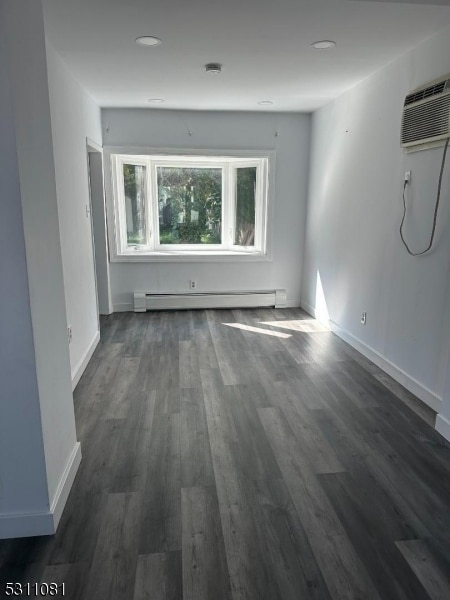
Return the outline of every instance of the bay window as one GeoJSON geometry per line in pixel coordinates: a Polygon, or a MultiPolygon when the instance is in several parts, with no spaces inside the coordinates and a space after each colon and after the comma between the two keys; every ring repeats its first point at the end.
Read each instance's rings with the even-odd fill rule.
{"type": "Polygon", "coordinates": [[[199,156],[171,155],[145,155],[111,154],[113,188],[115,255],[119,257],[179,255],[253,255],[264,255],[266,251],[267,207],[269,157],[199,156]]]}

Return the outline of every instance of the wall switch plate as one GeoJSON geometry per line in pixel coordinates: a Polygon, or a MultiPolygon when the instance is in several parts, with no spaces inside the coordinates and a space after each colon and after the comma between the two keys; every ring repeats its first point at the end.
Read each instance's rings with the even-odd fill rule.
{"type": "Polygon", "coordinates": [[[363,312],[361,316],[361,324],[366,325],[367,317],[367,313],[365,312],[363,312]]]}

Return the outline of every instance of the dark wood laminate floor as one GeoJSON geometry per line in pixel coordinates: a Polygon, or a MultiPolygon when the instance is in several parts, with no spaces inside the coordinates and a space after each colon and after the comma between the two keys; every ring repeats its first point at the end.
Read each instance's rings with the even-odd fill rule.
{"type": "Polygon", "coordinates": [[[413,396],[349,346],[322,328],[301,310],[260,310],[166,312],[141,314],[118,314],[102,319],[102,340],[75,392],[76,422],[84,457],[56,536],[0,542],[0,581],[66,583],[66,597],[75,600],[445,600],[450,599],[450,446],[432,429],[434,414],[413,396]]]}

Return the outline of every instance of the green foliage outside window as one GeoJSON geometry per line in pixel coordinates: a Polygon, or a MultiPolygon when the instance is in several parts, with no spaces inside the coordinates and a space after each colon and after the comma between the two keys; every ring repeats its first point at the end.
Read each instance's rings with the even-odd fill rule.
{"type": "Polygon", "coordinates": [[[158,192],[160,239],[160,244],[221,244],[222,189],[222,168],[190,168],[158,167],[158,192]]]}
{"type": "Polygon", "coordinates": [[[237,168],[236,185],[236,207],[235,230],[235,244],[243,246],[250,246],[254,245],[255,226],[255,203],[256,181],[256,167],[237,168]]]}
{"type": "Polygon", "coordinates": [[[126,206],[130,213],[127,217],[127,245],[139,245],[145,243],[145,219],[144,214],[145,192],[145,186],[144,179],[146,171],[146,167],[140,165],[124,164],[123,166],[124,186],[126,206]]]}

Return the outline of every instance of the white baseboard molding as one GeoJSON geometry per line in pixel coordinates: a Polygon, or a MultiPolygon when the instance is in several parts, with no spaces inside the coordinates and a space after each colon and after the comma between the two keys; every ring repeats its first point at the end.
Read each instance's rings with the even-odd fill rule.
{"type": "Polygon", "coordinates": [[[81,447],[79,442],[77,442],[69,458],[49,511],[28,514],[24,513],[11,514],[7,515],[0,515],[0,539],[42,536],[47,535],[53,535],[56,531],[71,488],[81,461],[81,447]]]}
{"type": "Polygon", "coordinates": [[[330,325],[330,321],[327,319],[325,320],[318,315],[315,308],[313,306],[302,300],[300,303],[300,308],[301,308],[306,311],[309,315],[313,316],[313,318],[326,325],[330,325]]]}
{"type": "Polygon", "coordinates": [[[289,297],[286,301],[286,308],[298,308],[300,307],[300,303],[298,299],[289,299],[289,297]]]}
{"type": "Polygon", "coordinates": [[[56,531],[65,506],[82,458],[81,451],[81,445],[77,441],[68,460],[59,484],[52,502],[51,501],[50,511],[53,515],[54,527],[55,533],[56,531]]]}
{"type": "Polygon", "coordinates": [[[450,442],[450,420],[445,417],[441,414],[438,414],[436,420],[435,428],[446,440],[450,442]]]}
{"type": "Polygon", "coordinates": [[[0,515],[0,539],[6,539],[26,537],[31,537],[47,535],[52,535],[55,533],[53,515],[49,512],[43,513],[33,513],[29,514],[23,513],[0,515]]]}
{"type": "Polygon", "coordinates": [[[134,304],[131,302],[127,303],[118,303],[113,305],[113,312],[134,312],[134,304]]]}
{"type": "Polygon", "coordinates": [[[89,345],[83,356],[72,372],[72,392],[78,383],[92,356],[100,340],[100,333],[101,332],[97,331],[93,339],[89,345]]]}
{"type": "Polygon", "coordinates": [[[316,312],[314,307],[312,306],[307,302],[303,300],[301,300],[300,303],[300,307],[310,315],[314,317],[314,318],[318,318],[315,315],[316,312]]]}
{"type": "MultiPolygon", "coordinates": [[[[331,331],[350,345],[380,368],[436,412],[439,412],[443,401],[434,393],[396,365],[387,359],[378,352],[366,344],[349,332],[343,329],[330,319],[329,324],[331,331]]],[[[306,302],[302,301],[301,306],[304,310],[316,318],[315,309],[306,302]]]]}

